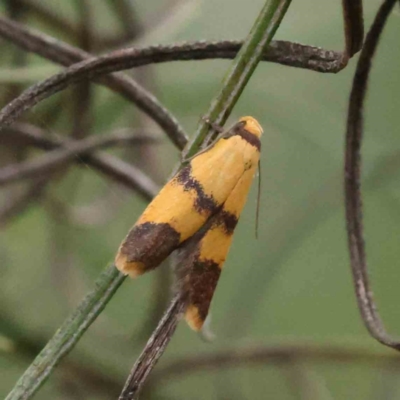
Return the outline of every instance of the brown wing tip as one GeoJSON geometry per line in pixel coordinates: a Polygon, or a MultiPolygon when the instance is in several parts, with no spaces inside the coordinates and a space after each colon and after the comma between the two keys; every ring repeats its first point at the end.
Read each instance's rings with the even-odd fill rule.
{"type": "Polygon", "coordinates": [[[195,331],[200,331],[203,325],[204,321],[200,316],[199,312],[197,307],[192,304],[189,304],[187,308],[185,314],[185,319],[189,326],[189,327],[195,331]]]}
{"type": "Polygon", "coordinates": [[[116,256],[114,262],[116,267],[119,271],[125,275],[129,275],[129,277],[134,278],[144,273],[144,264],[140,262],[128,262],[127,257],[126,255],[119,251],[116,256]]]}
{"type": "Polygon", "coordinates": [[[241,122],[245,122],[245,126],[244,128],[249,132],[260,138],[263,132],[263,130],[261,126],[258,121],[254,118],[250,116],[243,116],[245,117],[241,117],[239,121],[241,122]]]}

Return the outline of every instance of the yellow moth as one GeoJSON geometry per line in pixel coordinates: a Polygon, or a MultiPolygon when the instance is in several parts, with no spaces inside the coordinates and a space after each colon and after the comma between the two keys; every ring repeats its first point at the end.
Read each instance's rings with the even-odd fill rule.
{"type": "Polygon", "coordinates": [[[185,319],[193,329],[200,330],[208,313],[209,306],[219,278],[222,267],[230,247],[235,227],[246,200],[254,176],[258,166],[261,145],[260,138],[263,131],[259,123],[252,117],[242,117],[233,127],[221,134],[214,144],[191,159],[190,163],[182,168],[162,189],[144,211],[121,244],[115,259],[115,265],[120,271],[133,277],[155,268],[175,250],[179,249],[180,257],[186,265],[184,276],[184,287],[188,292],[189,296],[185,319]]]}

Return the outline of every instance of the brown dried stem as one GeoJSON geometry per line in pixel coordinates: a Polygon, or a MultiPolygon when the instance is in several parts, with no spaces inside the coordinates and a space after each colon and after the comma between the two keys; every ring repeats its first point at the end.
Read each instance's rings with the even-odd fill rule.
{"type": "Polygon", "coordinates": [[[155,138],[145,135],[121,133],[116,133],[105,137],[93,136],[80,140],[73,141],[73,142],[68,141],[62,148],[51,151],[41,157],[37,157],[32,161],[27,161],[23,163],[12,164],[0,169],[0,187],[10,183],[53,172],[66,163],[82,156],[86,156],[102,148],[136,142],[151,141],[155,138]]]}
{"type": "Polygon", "coordinates": [[[372,60],[378,45],[381,34],[388,18],[397,0],[385,0],[381,6],[376,16],[372,26],[368,34],[358,62],[353,82],[349,103],[347,124],[345,158],[345,174],[344,178],[345,190],[345,200],[348,240],[353,278],[357,300],[363,321],[372,336],[379,342],[400,351],[400,340],[388,334],[380,318],[373,296],[369,281],[366,257],[362,218],[362,199],[360,187],[361,171],[361,147],[363,136],[363,118],[365,99],[372,60]]]}
{"type": "MultiPolygon", "coordinates": [[[[72,159],[77,162],[90,165],[109,177],[114,181],[124,185],[136,191],[148,200],[152,199],[158,192],[159,188],[152,180],[139,169],[134,166],[123,161],[109,154],[90,154],[75,158],[76,152],[75,152],[72,159]]],[[[14,131],[32,141],[32,145],[48,150],[60,148],[59,153],[68,159],[71,155],[71,151],[63,147],[68,146],[75,146],[75,142],[64,139],[54,139],[46,138],[43,132],[38,128],[29,124],[16,124],[7,129],[14,131]]],[[[101,145],[101,139],[96,138],[95,143],[98,139],[101,145]]]]}
{"type": "MultiPolygon", "coordinates": [[[[233,58],[241,46],[243,42],[226,41],[217,43],[198,42],[167,46],[153,46],[140,49],[134,48],[118,50],[104,55],[77,63],[64,71],[31,87],[4,108],[0,114],[0,122],[3,126],[11,123],[23,113],[31,108],[40,101],[64,89],[85,79],[94,79],[113,72],[154,63],[181,60],[194,60],[214,58],[233,58]]],[[[261,58],[265,61],[271,61],[286,65],[323,72],[338,72],[342,67],[342,53],[326,50],[316,47],[302,45],[284,41],[274,41],[261,58]]],[[[1,29],[2,25],[0,23],[0,34],[5,37],[7,29],[1,29]]],[[[0,19],[4,26],[4,19],[0,19]]]]}
{"type": "Polygon", "coordinates": [[[343,18],[344,22],[345,40],[345,49],[344,53],[350,58],[361,49],[363,41],[364,32],[363,19],[363,9],[362,0],[342,0],[343,18]]]}

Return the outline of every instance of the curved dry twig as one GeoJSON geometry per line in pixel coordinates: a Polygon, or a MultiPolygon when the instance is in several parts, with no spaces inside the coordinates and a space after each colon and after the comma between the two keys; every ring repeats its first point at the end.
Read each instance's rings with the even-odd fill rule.
{"type": "Polygon", "coordinates": [[[121,145],[134,142],[152,141],[156,140],[152,136],[124,133],[116,133],[105,137],[93,136],[80,140],[70,141],[62,146],[62,148],[51,151],[44,155],[36,158],[32,161],[27,161],[23,163],[12,164],[0,169],[0,186],[48,173],[52,173],[67,162],[96,151],[103,148],[112,146],[121,145]]]}
{"type": "MultiPolygon", "coordinates": [[[[139,169],[134,166],[123,161],[109,154],[89,154],[78,157],[74,157],[74,161],[84,164],[88,164],[104,174],[112,178],[114,181],[124,185],[136,191],[149,201],[159,192],[159,187],[146,175],[139,169]]],[[[62,139],[54,139],[46,138],[42,131],[38,128],[32,125],[24,123],[18,123],[9,128],[31,141],[33,145],[46,150],[50,150],[60,148],[72,144],[70,140],[62,139]]]]}
{"type": "MultiPolygon", "coordinates": [[[[214,43],[199,42],[168,46],[154,46],[140,49],[134,48],[118,50],[96,58],[92,58],[75,64],[61,72],[29,88],[0,111],[0,123],[3,127],[12,123],[25,111],[31,109],[34,105],[71,85],[86,79],[94,79],[106,74],[148,64],[180,60],[194,60],[214,58],[233,58],[243,43],[227,41],[214,43]]],[[[336,72],[342,68],[342,53],[283,41],[274,41],[270,46],[262,58],[265,61],[273,61],[281,64],[323,72],[336,72]]]]}
{"type": "Polygon", "coordinates": [[[363,9],[362,0],[342,0],[343,17],[344,21],[345,41],[345,53],[350,58],[361,49],[363,41],[364,32],[363,15],[363,9]]]}
{"type": "MultiPolygon", "coordinates": [[[[233,59],[236,55],[243,43],[242,41],[225,40],[223,41],[199,41],[177,44],[153,46],[138,48],[128,48],[114,51],[100,57],[112,58],[123,52],[124,62],[133,64],[120,67],[119,70],[155,63],[177,61],[217,59],[233,59]]],[[[82,60],[94,57],[82,50],[49,36],[26,27],[8,19],[0,16],[0,35],[15,44],[29,51],[40,55],[57,63],[67,66],[82,60]]],[[[334,73],[340,71],[343,56],[341,52],[285,41],[273,40],[261,60],[299,68],[308,69],[319,72],[334,73]]]]}
{"type": "Polygon", "coordinates": [[[363,234],[362,211],[362,200],[360,188],[361,168],[361,147],[363,135],[363,117],[365,98],[372,59],[375,53],[382,32],[388,18],[397,0],[385,0],[378,11],[373,24],[366,38],[357,66],[350,97],[347,124],[345,158],[345,174],[344,178],[345,190],[345,200],[348,240],[353,278],[358,305],[364,322],[371,335],[379,342],[400,351],[400,340],[388,334],[381,320],[375,304],[369,282],[363,234]]]}
{"type": "MultiPolygon", "coordinates": [[[[33,52],[61,65],[68,66],[83,60],[91,60],[94,58],[91,54],[42,33],[29,29],[22,25],[3,17],[0,17],[0,36],[23,48],[28,51],[33,52]]],[[[180,149],[184,147],[187,141],[187,136],[183,129],[176,119],[153,95],[131,78],[123,74],[113,74],[102,79],[101,82],[111,89],[121,94],[126,98],[134,103],[160,126],[166,133],[174,144],[180,149]]]]}

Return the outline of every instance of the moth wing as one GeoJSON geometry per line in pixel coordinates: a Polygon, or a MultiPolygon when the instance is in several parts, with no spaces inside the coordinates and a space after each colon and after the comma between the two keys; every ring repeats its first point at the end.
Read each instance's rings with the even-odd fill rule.
{"type": "Polygon", "coordinates": [[[181,263],[178,276],[181,286],[188,296],[188,304],[185,315],[186,320],[191,328],[197,331],[201,329],[205,320],[226,258],[233,239],[233,233],[246,200],[257,165],[255,162],[254,167],[247,170],[242,176],[219,212],[210,218],[206,225],[183,245],[179,252],[181,263]]]}
{"type": "Polygon", "coordinates": [[[191,160],[190,164],[179,171],[175,177],[170,180],[148,206],[120,246],[115,261],[116,267],[125,274],[135,277],[147,271],[155,268],[174,250],[183,242],[196,233],[206,222],[210,217],[218,211],[242,176],[244,171],[243,153],[238,145],[241,139],[234,136],[226,139],[220,139],[213,147],[191,160]]]}

